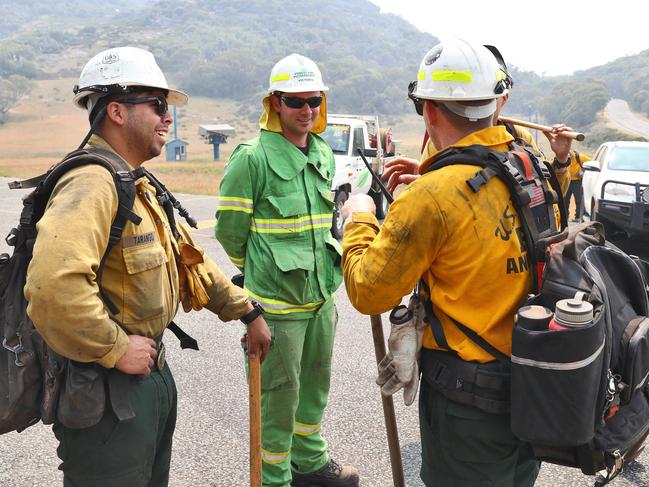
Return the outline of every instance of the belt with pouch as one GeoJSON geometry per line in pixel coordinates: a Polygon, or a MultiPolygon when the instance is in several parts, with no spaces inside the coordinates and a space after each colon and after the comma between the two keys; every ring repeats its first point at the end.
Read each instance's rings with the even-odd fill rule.
{"type": "Polygon", "coordinates": [[[162,340],[163,336],[162,334],[157,337],[153,338],[156,343],[157,356],[154,362],[154,368],[160,371],[164,368],[166,361],[166,352],[164,344],[162,340]]]}
{"type": "Polygon", "coordinates": [[[453,353],[429,349],[422,349],[420,361],[420,368],[423,380],[429,385],[449,399],[464,404],[472,406],[489,413],[501,414],[510,412],[510,396],[511,376],[510,367],[499,362],[481,363],[464,361],[453,353]]]}

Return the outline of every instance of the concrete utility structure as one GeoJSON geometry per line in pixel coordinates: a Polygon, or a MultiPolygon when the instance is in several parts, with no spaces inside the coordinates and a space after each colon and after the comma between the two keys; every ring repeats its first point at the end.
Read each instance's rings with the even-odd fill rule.
{"type": "Polygon", "coordinates": [[[228,137],[235,134],[235,129],[231,126],[227,124],[215,124],[213,125],[200,125],[198,130],[199,136],[205,140],[205,142],[214,146],[214,160],[219,160],[219,148],[220,144],[225,143],[228,137]]]}

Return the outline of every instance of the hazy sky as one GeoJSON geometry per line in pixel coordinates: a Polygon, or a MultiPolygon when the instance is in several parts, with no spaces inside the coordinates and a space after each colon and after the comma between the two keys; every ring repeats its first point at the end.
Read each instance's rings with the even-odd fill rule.
{"type": "MultiPolygon", "coordinates": [[[[369,0],[381,7],[382,11],[399,15],[421,30],[429,32],[440,38],[455,36],[497,46],[508,64],[513,64],[520,68],[550,75],[569,74],[577,70],[600,65],[620,57],[649,49],[649,3],[645,0],[590,0],[495,1],[477,0],[369,0]]],[[[428,46],[422,46],[422,58],[426,51],[428,46]]]]}

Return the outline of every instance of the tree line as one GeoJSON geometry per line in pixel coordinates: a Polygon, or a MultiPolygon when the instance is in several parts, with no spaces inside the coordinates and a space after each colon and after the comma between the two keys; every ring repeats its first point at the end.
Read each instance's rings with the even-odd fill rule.
{"type": "MultiPolygon", "coordinates": [[[[270,70],[277,60],[295,51],[312,58],[319,66],[330,89],[328,96],[330,109],[340,112],[360,113],[403,114],[413,109],[405,96],[408,83],[415,77],[421,57],[438,41],[434,36],[419,31],[398,16],[379,13],[379,8],[367,0],[331,0],[324,2],[297,0],[122,0],[63,0],[55,5],[45,0],[6,0],[0,8],[0,15],[5,14],[0,31],[0,80],[8,91],[0,97],[0,118],[16,99],[14,95],[29,88],[29,84],[21,81],[22,89],[9,88],[21,78],[34,79],[78,75],[87,52],[96,52],[110,45],[136,45],[152,50],[171,83],[194,95],[238,100],[242,106],[257,104],[267,87],[270,70]],[[41,62],[71,52],[80,52],[76,67],[41,62]]],[[[506,108],[508,112],[533,117],[538,113],[549,123],[563,122],[581,130],[588,128],[611,96],[623,97],[636,109],[649,114],[649,50],[639,55],[620,59],[602,66],[579,72],[573,76],[545,77],[510,67],[516,84],[506,108]]],[[[255,110],[248,113],[251,118],[258,116],[255,110]]]]}

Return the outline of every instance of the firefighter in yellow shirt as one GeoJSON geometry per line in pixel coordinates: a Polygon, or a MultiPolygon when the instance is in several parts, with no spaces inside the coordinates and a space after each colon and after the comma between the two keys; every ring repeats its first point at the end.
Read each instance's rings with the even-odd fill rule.
{"type": "Polygon", "coordinates": [[[128,170],[121,171],[120,180],[131,179],[135,198],[122,231],[114,236],[111,223],[121,211],[116,185],[107,169],[95,164],[80,165],[59,178],[40,221],[24,290],[30,318],[48,345],[66,360],[66,381],[58,403],[58,416],[52,428],[58,441],[64,485],[115,487],[168,486],[173,433],[176,425],[177,399],[175,382],[163,352],[162,335],[182,303],[186,311],[206,307],[224,321],[241,320],[248,323],[249,345],[264,358],[272,341],[269,328],[244,291],[234,285],[192,240],[187,230],[164,209],[150,174],[143,171],[142,163],[160,154],[172,120],[167,105],[187,103],[187,95],[169,87],[151,52],[131,47],[119,47],[100,52],[85,65],[75,92],[75,105],[88,111],[91,128],[88,134],[90,153],[102,153],[128,170]],[[113,246],[103,259],[109,241],[113,246]]]}
{"type": "MultiPolygon", "coordinates": [[[[387,186],[388,190],[393,191],[400,184],[406,184],[418,177],[418,165],[429,159],[437,150],[431,140],[426,135],[420,161],[400,156],[393,159],[386,164],[386,170],[384,177],[389,179],[387,186]]],[[[555,155],[552,164],[564,194],[567,192],[570,179],[566,169],[571,162],[571,139],[559,136],[561,132],[573,130],[563,124],[558,124],[553,127],[553,132],[544,132],[555,155]]],[[[519,145],[529,148],[544,158],[543,152],[537,146],[531,133],[523,127],[499,121],[498,118],[503,107],[509,99],[509,91],[497,100],[497,107],[493,116],[494,124],[503,125],[519,145]]],[[[499,50],[494,46],[484,46],[491,51],[506,76],[504,81],[507,85],[508,90],[513,89],[514,81],[509,73],[505,62],[499,50]]]]}
{"type": "MultiPolygon", "coordinates": [[[[382,226],[376,221],[372,199],[363,194],[351,197],[341,211],[346,222],[343,245],[343,269],[349,299],[364,314],[379,314],[394,308],[420,283],[422,297],[430,306],[426,323],[402,328],[394,317],[389,342],[390,352],[379,368],[383,394],[391,394],[403,386],[406,405],[414,400],[418,383],[417,356],[420,352],[422,377],[419,405],[422,458],[421,477],[426,486],[490,485],[532,487],[540,467],[529,446],[516,439],[510,429],[508,365],[515,312],[532,288],[532,268],[519,212],[513,205],[508,186],[497,176],[472,186],[485,172],[461,158],[470,148],[505,152],[514,139],[503,126],[492,126],[498,100],[507,93],[505,74],[486,47],[455,39],[436,46],[422,59],[417,80],[410,95],[434,145],[443,149],[435,152],[419,167],[419,176],[396,198],[382,226]],[[485,384],[462,382],[462,389],[456,389],[459,378],[465,376],[493,378],[485,384]],[[458,154],[454,165],[435,164],[451,152],[458,154]]],[[[553,232],[558,224],[554,216],[553,196],[543,199],[544,220],[553,232]]]]}
{"type": "Polygon", "coordinates": [[[570,213],[570,202],[572,198],[574,198],[575,206],[575,213],[572,221],[578,221],[581,217],[581,213],[583,208],[582,199],[583,194],[582,191],[583,165],[586,162],[591,160],[591,158],[585,154],[574,151],[572,151],[570,163],[568,170],[570,181],[565,197],[566,212],[570,213]]]}

